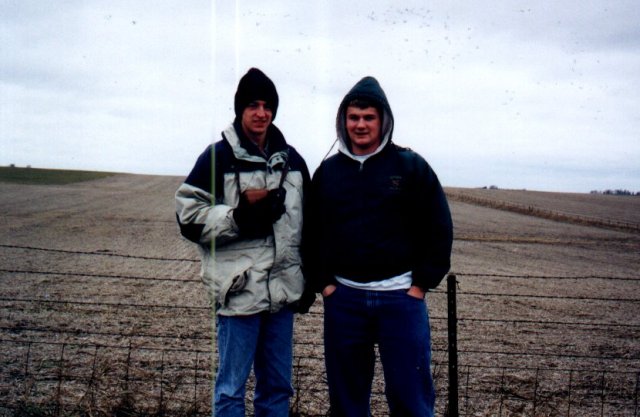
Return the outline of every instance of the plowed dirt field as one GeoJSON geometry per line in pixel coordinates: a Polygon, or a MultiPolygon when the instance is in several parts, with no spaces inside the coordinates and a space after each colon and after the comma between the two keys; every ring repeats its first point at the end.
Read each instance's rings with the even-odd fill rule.
{"type": "MultiPolygon", "coordinates": [[[[0,182],[0,337],[3,353],[0,362],[0,415],[35,412],[80,415],[113,415],[118,412],[145,415],[207,415],[210,411],[212,346],[210,308],[198,274],[200,269],[196,247],[180,238],[175,221],[173,194],[183,178],[116,174],[102,179],[66,185],[25,185],[0,182]]],[[[632,197],[449,188],[448,193],[456,230],[452,271],[457,280],[459,408],[462,416],[638,416],[640,371],[640,197],[632,197]]],[[[327,415],[328,405],[322,358],[322,301],[317,299],[310,314],[296,318],[293,411],[301,416],[327,415]]],[[[446,280],[427,298],[433,330],[434,372],[438,389],[438,416],[445,413],[448,392],[447,291],[446,280]]],[[[383,379],[377,378],[372,401],[375,416],[386,416],[383,379]]]]}

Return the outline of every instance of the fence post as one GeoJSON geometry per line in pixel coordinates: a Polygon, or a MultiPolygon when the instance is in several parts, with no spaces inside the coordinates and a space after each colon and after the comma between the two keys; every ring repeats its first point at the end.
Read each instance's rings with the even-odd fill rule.
{"type": "Polygon", "coordinates": [[[601,381],[601,417],[604,417],[605,394],[605,377],[606,371],[603,371],[601,381]]]}
{"type": "MultiPolygon", "coordinates": [[[[25,365],[24,388],[25,388],[24,393],[24,395],[25,401],[28,397],[29,389],[30,389],[28,380],[29,378],[29,366],[31,351],[32,344],[31,340],[28,344],[28,346],[25,365]]],[[[636,392],[637,394],[637,390],[636,388],[636,392]]]]}
{"type": "Polygon", "coordinates": [[[458,392],[458,368],[457,345],[457,318],[456,295],[456,286],[457,282],[454,273],[447,276],[447,303],[448,307],[447,311],[448,323],[448,361],[449,383],[447,417],[459,417],[458,392]]]}
{"type": "Polygon", "coordinates": [[[634,417],[637,417],[638,413],[638,395],[640,383],[640,372],[639,372],[636,377],[636,385],[634,397],[634,417]]]}
{"type": "Polygon", "coordinates": [[[61,348],[60,361],[60,365],[58,369],[58,381],[56,399],[57,402],[55,416],[61,416],[62,402],[61,389],[62,383],[64,376],[64,354],[66,343],[63,343],[61,348]]]}
{"type": "Polygon", "coordinates": [[[195,364],[194,375],[194,391],[193,414],[196,415],[198,414],[197,391],[198,387],[198,374],[199,356],[199,352],[196,352],[195,364]]]}
{"type": "Polygon", "coordinates": [[[569,374],[569,380],[568,397],[567,416],[568,417],[570,417],[571,413],[571,402],[572,388],[573,370],[571,370],[569,374]]]}

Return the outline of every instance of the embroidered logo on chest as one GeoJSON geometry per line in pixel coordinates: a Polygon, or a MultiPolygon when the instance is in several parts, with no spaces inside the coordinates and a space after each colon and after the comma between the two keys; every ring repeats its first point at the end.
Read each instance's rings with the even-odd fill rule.
{"type": "Polygon", "coordinates": [[[399,191],[402,189],[402,185],[403,181],[401,176],[390,176],[389,179],[389,189],[393,191],[399,191]]]}

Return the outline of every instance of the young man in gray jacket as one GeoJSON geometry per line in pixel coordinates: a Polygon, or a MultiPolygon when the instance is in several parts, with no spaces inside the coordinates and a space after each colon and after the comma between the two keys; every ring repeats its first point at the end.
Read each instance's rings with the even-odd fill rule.
{"type": "Polygon", "coordinates": [[[289,399],[293,393],[291,382],[293,313],[297,309],[305,310],[313,299],[300,308],[304,285],[301,264],[301,248],[303,201],[310,178],[306,164],[294,148],[287,144],[281,132],[272,122],[276,116],[279,99],[274,83],[260,70],[252,68],[240,80],[235,97],[235,120],[222,134],[222,139],[206,149],[185,181],[176,192],[177,218],[183,236],[198,244],[202,260],[201,274],[216,312],[219,364],[214,393],[214,415],[220,417],[245,417],[245,387],[252,365],[256,379],[254,406],[256,416],[286,417],[289,411],[289,399]]]}
{"type": "Polygon", "coordinates": [[[370,417],[369,403],[375,363],[374,345],[378,345],[386,385],[385,389],[391,416],[430,417],[434,415],[435,392],[430,369],[431,350],[429,320],[424,298],[427,291],[436,287],[449,269],[452,243],[452,223],[447,200],[435,173],[421,156],[392,142],[394,119],[386,95],[375,78],[365,77],[354,86],[344,98],[338,110],[336,125],[340,148],[337,154],[325,160],[314,173],[310,195],[307,233],[310,245],[305,259],[315,290],[324,296],[325,356],[332,417],[370,417]]]}

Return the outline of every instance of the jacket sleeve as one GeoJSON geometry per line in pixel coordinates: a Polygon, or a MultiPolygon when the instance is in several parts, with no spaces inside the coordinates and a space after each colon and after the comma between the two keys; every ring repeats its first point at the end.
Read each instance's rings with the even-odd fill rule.
{"type": "MultiPolygon", "coordinates": [[[[208,245],[214,242],[218,245],[238,238],[239,232],[232,215],[233,207],[223,204],[222,192],[222,181],[216,177],[217,170],[212,164],[214,149],[212,145],[201,154],[191,172],[184,182],[175,193],[176,209],[176,215],[181,234],[190,241],[203,245],[208,245]]],[[[217,173],[220,177],[223,173],[217,173]]]]}
{"type": "Polygon", "coordinates": [[[415,208],[416,224],[413,246],[414,250],[412,275],[413,279],[413,284],[426,291],[437,287],[449,270],[453,238],[453,225],[447,199],[439,181],[435,173],[423,158],[419,157],[416,164],[415,190],[416,200],[415,208]]]}
{"type": "Polygon", "coordinates": [[[327,263],[323,259],[322,239],[321,234],[323,209],[322,204],[319,185],[322,181],[322,164],[315,172],[311,182],[305,203],[306,208],[303,232],[303,248],[302,255],[305,268],[305,278],[307,281],[307,288],[311,291],[319,293],[328,285],[336,283],[335,277],[326,269],[327,263]]]}

